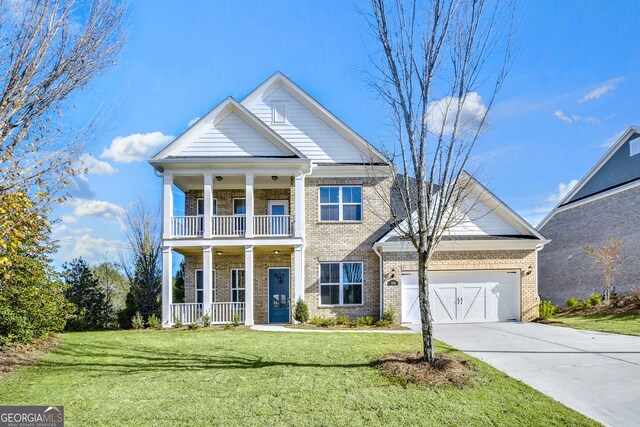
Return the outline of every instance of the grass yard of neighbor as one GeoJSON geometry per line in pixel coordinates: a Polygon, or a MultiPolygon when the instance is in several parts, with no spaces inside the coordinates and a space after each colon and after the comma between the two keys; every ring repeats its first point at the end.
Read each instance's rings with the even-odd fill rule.
{"type": "Polygon", "coordinates": [[[261,332],[243,329],[232,330],[160,331],[113,331],[64,334],[64,342],[36,364],[12,374],[0,383],[0,402],[4,405],[64,405],[67,426],[108,425],[142,426],[147,425],[211,425],[328,426],[332,425],[385,426],[497,425],[504,426],[586,426],[598,424],[544,395],[477,360],[468,357],[440,343],[437,350],[471,360],[476,371],[468,384],[461,387],[403,385],[385,378],[370,364],[386,353],[420,349],[421,338],[418,334],[308,333],[261,332]]]}
{"type": "Polygon", "coordinates": [[[629,335],[640,336],[640,314],[607,314],[603,315],[571,316],[555,317],[548,323],[553,325],[564,326],[580,329],[629,335]]]}

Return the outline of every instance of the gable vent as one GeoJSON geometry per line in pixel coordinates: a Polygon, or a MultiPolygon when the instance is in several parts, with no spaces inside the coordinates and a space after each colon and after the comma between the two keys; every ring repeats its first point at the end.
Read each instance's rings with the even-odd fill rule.
{"type": "Polygon", "coordinates": [[[286,123],[287,118],[286,115],[286,102],[273,102],[272,107],[272,123],[276,124],[277,123],[286,123]]]}
{"type": "Polygon", "coordinates": [[[640,153],[640,138],[639,138],[629,142],[630,152],[630,156],[633,156],[640,153]]]}

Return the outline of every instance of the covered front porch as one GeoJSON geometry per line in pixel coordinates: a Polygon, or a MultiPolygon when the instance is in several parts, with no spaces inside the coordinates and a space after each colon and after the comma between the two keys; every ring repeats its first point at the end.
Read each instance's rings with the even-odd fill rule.
{"type": "Polygon", "coordinates": [[[201,323],[206,315],[212,324],[224,324],[239,323],[250,325],[257,323],[287,323],[292,321],[292,306],[298,298],[303,298],[303,253],[301,243],[293,243],[229,245],[180,246],[168,246],[163,248],[163,326],[169,327],[179,320],[182,324],[201,323]],[[184,256],[184,302],[173,302],[173,274],[172,255],[174,251],[184,256]]]}

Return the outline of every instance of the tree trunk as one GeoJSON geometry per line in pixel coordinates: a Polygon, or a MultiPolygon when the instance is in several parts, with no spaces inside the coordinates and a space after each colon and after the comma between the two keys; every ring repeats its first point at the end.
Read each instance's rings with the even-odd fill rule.
{"type": "Polygon", "coordinates": [[[433,328],[428,288],[428,276],[429,258],[425,252],[418,251],[418,295],[420,310],[422,325],[422,331],[424,358],[425,361],[431,364],[435,361],[435,355],[433,339],[433,328]]]}

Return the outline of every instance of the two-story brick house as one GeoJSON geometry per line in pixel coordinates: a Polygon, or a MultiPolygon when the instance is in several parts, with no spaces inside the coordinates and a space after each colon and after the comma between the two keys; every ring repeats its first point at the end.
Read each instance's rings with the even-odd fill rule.
{"type": "MultiPolygon", "coordinates": [[[[239,320],[247,324],[292,321],[292,306],[300,297],[306,301],[312,314],[380,317],[383,310],[394,309],[400,322],[415,322],[415,253],[390,230],[390,164],[381,153],[285,76],[277,72],[239,102],[227,97],[149,161],[163,177],[163,324],[169,327],[177,316],[185,323],[198,321],[206,312],[216,324],[239,320]],[[172,251],[185,256],[185,304],[172,303],[172,251]],[[173,196],[174,185],[185,194],[185,213],[181,216],[174,215],[173,196]]],[[[536,275],[537,250],[545,243],[542,236],[479,184],[486,213],[451,234],[433,267],[443,271],[432,278],[437,321],[489,321],[533,318],[537,302],[536,275]]]]}

